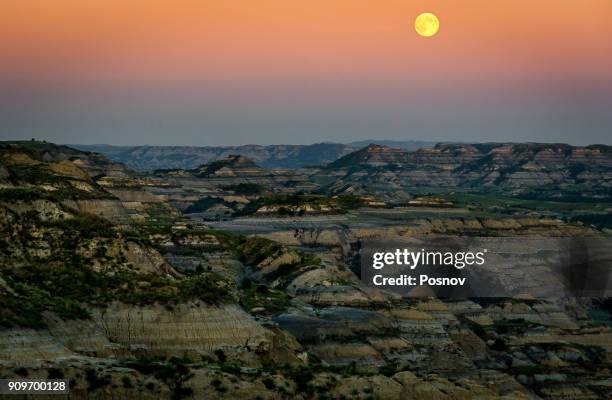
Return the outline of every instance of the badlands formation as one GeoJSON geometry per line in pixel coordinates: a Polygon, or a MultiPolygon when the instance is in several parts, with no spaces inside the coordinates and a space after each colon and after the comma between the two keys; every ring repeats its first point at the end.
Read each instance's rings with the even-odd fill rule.
{"type": "Polygon", "coordinates": [[[0,149],[0,373],[3,378],[64,378],[70,380],[71,398],[124,399],[232,398],[265,399],[603,399],[611,398],[612,337],[609,298],[565,298],[501,297],[442,299],[422,293],[417,299],[366,286],[360,281],[358,260],[362,243],[367,239],[419,238],[429,235],[505,237],[607,237],[610,233],[610,194],[612,159],[609,147],[526,144],[446,145],[415,151],[369,146],[323,165],[296,168],[265,168],[243,155],[227,155],[198,167],[136,172],[101,155],[41,142],[1,143],[0,149]]]}

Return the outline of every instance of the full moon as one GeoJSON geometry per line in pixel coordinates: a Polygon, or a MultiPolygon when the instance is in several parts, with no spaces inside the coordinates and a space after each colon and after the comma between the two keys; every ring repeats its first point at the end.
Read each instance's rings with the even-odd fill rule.
{"type": "Polygon", "coordinates": [[[418,34],[425,37],[429,37],[433,36],[438,32],[439,28],[439,20],[435,14],[429,13],[422,13],[416,18],[415,23],[415,29],[418,34]]]}

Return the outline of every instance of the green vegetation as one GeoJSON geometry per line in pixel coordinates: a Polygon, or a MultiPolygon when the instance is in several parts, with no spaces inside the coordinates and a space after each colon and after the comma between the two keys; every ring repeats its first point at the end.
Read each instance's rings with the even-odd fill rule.
{"type": "Polygon", "coordinates": [[[499,338],[497,338],[497,340],[496,338],[491,346],[490,346],[492,350],[499,351],[506,351],[508,347],[506,343],[503,339],[499,338]]]}
{"type": "Polygon", "coordinates": [[[46,184],[58,184],[63,185],[67,182],[65,176],[58,175],[47,168],[45,164],[40,164],[38,165],[12,165],[8,166],[8,169],[14,179],[35,185],[46,184]]]}
{"type": "Polygon", "coordinates": [[[232,191],[237,194],[242,195],[258,195],[264,193],[266,190],[265,186],[259,184],[251,183],[240,183],[236,185],[231,185],[223,186],[222,189],[225,190],[232,191]]]}
{"type": "Polygon", "coordinates": [[[521,298],[499,297],[470,297],[469,299],[482,306],[485,307],[493,305],[501,306],[505,303],[520,304],[526,304],[530,306],[537,304],[545,303],[545,300],[539,299],[521,298]]]}
{"type": "Polygon", "coordinates": [[[41,199],[46,198],[48,192],[32,187],[33,188],[0,188],[0,200],[5,201],[29,201],[35,199],[41,199]]]}
{"type": "Polygon", "coordinates": [[[122,384],[123,388],[130,389],[128,388],[133,388],[134,386],[130,377],[128,376],[123,376],[122,379],[122,384]]]}
{"type": "Polygon", "coordinates": [[[274,390],[276,388],[276,384],[275,383],[270,377],[267,377],[263,379],[262,382],[266,388],[270,390],[274,390]]]}
{"type": "Polygon", "coordinates": [[[111,382],[110,376],[105,375],[100,377],[94,369],[91,368],[86,370],[86,379],[88,383],[88,391],[95,391],[95,390],[106,386],[110,384],[111,382]]]}
{"type": "Polygon", "coordinates": [[[145,375],[152,375],[159,380],[165,383],[172,393],[172,399],[177,400],[191,396],[194,391],[190,388],[185,386],[186,382],[194,376],[184,360],[174,357],[167,360],[148,360],[144,359],[129,361],[125,363],[126,366],[134,369],[145,375]]]}
{"type": "Polygon", "coordinates": [[[19,282],[15,282],[10,279],[6,280],[10,290],[0,294],[0,326],[5,327],[20,326],[35,329],[45,328],[42,312],[50,311],[65,319],[85,319],[90,317],[89,313],[78,301],[53,294],[49,291],[39,288],[35,285],[19,282]]]}
{"type": "Polygon", "coordinates": [[[256,265],[262,262],[262,261],[283,251],[283,246],[278,243],[268,239],[259,237],[253,237],[246,239],[239,248],[241,260],[248,265],[256,265]]]}
{"type": "Polygon", "coordinates": [[[246,285],[244,281],[242,287],[243,291],[240,300],[240,304],[246,311],[251,312],[263,313],[272,315],[281,313],[286,310],[289,305],[289,298],[283,291],[272,289],[263,284],[252,284],[246,285]],[[261,308],[263,311],[256,312],[261,308]]]}
{"type": "Polygon", "coordinates": [[[281,263],[274,269],[266,274],[264,278],[270,281],[281,278],[285,284],[298,274],[304,272],[306,268],[315,268],[320,265],[321,261],[312,254],[290,250],[276,242],[265,238],[257,237],[252,237],[245,240],[238,248],[238,254],[241,261],[256,270],[260,269],[260,264],[266,260],[278,259],[282,256],[287,256],[285,262],[281,263]]]}
{"type": "Polygon", "coordinates": [[[543,326],[543,325],[533,322],[527,321],[524,319],[521,318],[517,319],[503,319],[495,321],[492,327],[495,331],[501,334],[505,334],[522,335],[531,329],[543,326]]]}
{"type": "Polygon", "coordinates": [[[61,369],[53,367],[52,367],[48,369],[48,374],[47,379],[64,379],[65,377],[64,373],[61,369]]]}
{"type": "Polygon", "coordinates": [[[392,376],[401,370],[396,363],[387,363],[379,368],[378,373],[385,376],[390,377],[392,376]]]}
{"type": "Polygon", "coordinates": [[[268,239],[257,237],[251,237],[243,240],[237,248],[237,255],[242,262],[250,266],[253,270],[258,271],[262,263],[269,261],[282,259],[284,262],[276,262],[275,268],[263,275],[262,281],[256,282],[249,278],[245,278],[240,285],[240,303],[246,311],[257,314],[275,315],[285,311],[289,305],[289,298],[282,288],[286,287],[295,277],[309,269],[320,267],[321,261],[313,255],[288,249],[278,243],[268,239]],[[274,282],[274,289],[268,286],[269,282],[274,282]]]}
{"type": "Polygon", "coordinates": [[[0,227],[0,234],[5,253],[16,251],[20,258],[11,258],[12,263],[3,263],[0,272],[6,288],[0,291],[0,326],[18,326],[41,328],[45,327],[43,312],[50,311],[65,319],[89,319],[88,306],[104,307],[115,301],[138,305],[146,305],[156,303],[170,305],[193,300],[200,300],[209,304],[217,304],[232,300],[231,283],[217,273],[206,271],[184,277],[175,277],[159,274],[139,272],[128,262],[122,250],[126,243],[111,224],[105,220],[86,214],[54,221],[42,221],[30,212],[18,216],[18,223],[10,223],[0,227]],[[32,246],[35,237],[43,236],[48,251],[32,256],[20,249],[32,246]],[[110,247],[115,248],[111,256],[110,247]]]}
{"type": "MultiPolygon", "coordinates": [[[[267,389],[286,395],[288,388],[273,377],[282,377],[290,382],[294,383],[298,392],[306,394],[314,398],[323,398],[338,383],[339,379],[354,376],[373,376],[377,371],[372,368],[361,368],[356,363],[335,366],[322,363],[320,359],[313,354],[309,354],[309,364],[274,364],[261,368],[248,368],[248,373],[237,365],[227,362],[227,358],[220,348],[215,352],[218,362],[207,357],[204,363],[196,363],[186,359],[173,358],[165,359],[137,359],[123,362],[124,367],[131,368],[145,375],[152,376],[166,384],[173,394],[174,400],[190,396],[193,391],[184,385],[194,376],[192,370],[200,368],[207,368],[219,371],[227,375],[218,375],[211,380],[210,384],[214,390],[220,393],[228,392],[227,381],[236,382],[240,379],[251,380],[261,377],[261,382],[267,389]],[[327,375],[326,379],[316,380],[315,378],[322,375],[327,375]]],[[[380,368],[384,372],[389,375],[393,371],[401,371],[407,369],[393,364],[380,368]]],[[[365,387],[363,393],[371,393],[371,388],[365,387]]]]}
{"type": "Polygon", "coordinates": [[[593,320],[597,323],[604,324],[612,327],[612,298],[606,298],[604,299],[594,299],[592,307],[588,310],[589,314],[593,320]]]}
{"type": "Polygon", "coordinates": [[[299,215],[305,213],[304,209],[307,207],[314,210],[314,212],[337,213],[344,213],[350,210],[359,208],[365,205],[365,201],[358,196],[346,195],[331,197],[317,195],[295,194],[278,194],[259,197],[249,202],[243,209],[236,212],[235,216],[243,216],[255,214],[261,208],[265,206],[270,207],[278,207],[278,215],[299,215]]]}
{"type": "MultiPolygon", "coordinates": [[[[170,306],[193,300],[199,300],[209,304],[217,304],[233,300],[233,284],[217,273],[202,268],[180,277],[140,272],[129,263],[124,252],[128,242],[133,241],[143,246],[151,244],[143,236],[151,227],[146,223],[143,232],[140,225],[129,231],[120,231],[106,220],[93,215],[81,214],[74,217],[54,220],[40,220],[37,213],[33,211],[14,215],[14,221],[0,228],[0,245],[6,255],[15,254],[19,258],[8,258],[18,263],[18,267],[8,264],[0,267],[0,271],[7,290],[0,291],[0,325],[5,326],[24,326],[38,329],[45,326],[44,312],[52,312],[64,319],[89,319],[89,306],[104,307],[115,301],[137,305],[163,304],[170,306]],[[47,252],[31,252],[22,250],[36,243],[44,243],[47,252]]],[[[248,239],[241,235],[224,231],[187,229],[173,232],[168,223],[168,231],[174,241],[185,235],[206,235],[215,237],[221,250],[229,251],[248,264],[254,266],[270,255],[281,255],[288,250],[274,242],[256,238],[248,239]]],[[[241,291],[241,304],[249,311],[260,308],[271,314],[284,310],[289,302],[283,292],[260,285],[254,285],[241,291]]],[[[278,275],[291,276],[305,266],[319,263],[313,256],[296,253],[297,257],[279,270],[278,275]]],[[[202,250],[178,245],[172,252],[190,251],[197,255],[202,250]]]]}
{"type": "MultiPolygon", "coordinates": [[[[17,148],[0,145],[0,151],[9,158],[5,164],[8,175],[7,180],[16,187],[0,188],[0,200],[9,201],[22,201],[38,199],[45,199],[59,202],[68,199],[76,200],[99,199],[115,199],[116,197],[99,186],[93,181],[89,180],[83,170],[83,177],[68,176],[51,168],[49,164],[45,163],[43,154],[37,149],[21,147],[17,148]],[[11,163],[10,159],[11,155],[24,156],[33,160],[39,160],[29,164],[11,163]],[[72,185],[76,182],[85,183],[91,190],[81,190],[72,185]]],[[[66,147],[66,152],[80,154],[80,152],[66,147]]]]}
{"type": "Polygon", "coordinates": [[[215,236],[224,247],[226,249],[230,251],[237,252],[238,247],[246,241],[246,237],[238,233],[233,232],[229,231],[225,231],[210,229],[205,232],[214,236],[215,236]]]}
{"type": "Polygon", "coordinates": [[[138,224],[135,228],[138,234],[137,236],[157,234],[168,234],[172,233],[172,229],[178,218],[177,214],[173,211],[171,207],[167,207],[164,203],[148,203],[145,207],[145,211],[147,215],[146,221],[138,224]]]}
{"type": "Polygon", "coordinates": [[[97,191],[91,192],[84,191],[70,186],[61,186],[52,191],[48,191],[33,187],[0,188],[0,201],[18,201],[47,200],[60,202],[68,199],[75,200],[111,199],[117,199],[112,194],[105,192],[101,192],[97,191]]]}
{"type": "Polygon", "coordinates": [[[201,199],[200,199],[193,204],[188,207],[185,211],[185,213],[195,213],[204,212],[211,208],[217,205],[223,205],[232,209],[236,207],[236,202],[228,202],[220,198],[216,197],[206,197],[201,199]]]}
{"type": "Polygon", "coordinates": [[[330,334],[326,335],[326,340],[334,342],[349,343],[362,343],[367,342],[369,338],[395,338],[401,336],[401,330],[396,327],[382,327],[384,328],[357,330],[353,330],[347,334],[330,334]]]}
{"type": "Polygon", "coordinates": [[[199,172],[195,176],[202,177],[206,177],[213,174],[223,168],[231,166],[235,163],[240,156],[231,155],[225,159],[215,160],[203,165],[198,168],[199,172]]]}
{"type": "Polygon", "coordinates": [[[569,220],[571,222],[577,222],[585,224],[585,225],[592,226],[598,229],[612,229],[612,213],[594,213],[592,214],[581,214],[572,216],[569,220]]]}
{"type": "Polygon", "coordinates": [[[313,383],[315,376],[321,374],[330,374],[337,375],[344,378],[352,376],[372,376],[376,372],[370,368],[359,368],[355,362],[348,365],[330,365],[322,363],[312,354],[308,356],[314,360],[307,365],[282,365],[269,368],[268,372],[282,375],[296,384],[297,391],[311,395],[317,393],[319,398],[333,387],[337,378],[334,377],[318,386],[313,383]]]}
{"type": "MultiPolygon", "coordinates": [[[[145,305],[157,303],[164,304],[176,304],[192,300],[200,300],[210,304],[217,304],[231,299],[228,282],[218,274],[209,272],[178,279],[151,274],[118,269],[106,272],[100,272],[84,265],[64,264],[31,264],[23,267],[16,271],[10,271],[3,273],[7,282],[16,295],[0,295],[0,302],[7,306],[18,304],[33,312],[35,316],[31,317],[29,313],[20,313],[6,321],[21,325],[40,327],[41,321],[37,324],[30,321],[22,321],[18,318],[26,318],[42,321],[40,313],[46,310],[55,312],[61,317],[67,319],[80,319],[89,317],[84,307],[85,304],[104,306],[114,301],[120,301],[128,304],[145,305]]],[[[11,307],[3,307],[0,316],[6,311],[10,311],[11,307]]]]}
{"type": "Polygon", "coordinates": [[[67,235],[76,234],[80,240],[85,239],[92,239],[97,237],[108,238],[114,238],[118,237],[117,232],[109,221],[105,219],[92,214],[84,214],[82,213],[70,218],[48,221],[40,221],[39,226],[46,228],[53,228],[61,230],[67,235]]]}
{"type": "Polygon", "coordinates": [[[28,377],[29,375],[27,368],[23,367],[16,367],[13,371],[15,374],[23,378],[28,377]]]}
{"type": "MultiPolygon", "coordinates": [[[[0,148],[4,150],[17,148],[35,151],[49,151],[67,147],[54,144],[55,143],[50,143],[45,140],[36,140],[33,138],[30,140],[22,140],[0,141],[0,148]]],[[[76,152],[77,150],[69,149],[76,152]]]]}
{"type": "Polygon", "coordinates": [[[225,353],[222,349],[216,349],[214,352],[215,355],[220,363],[224,363],[227,361],[227,357],[225,353]]]}
{"type": "Polygon", "coordinates": [[[211,381],[211,385],[215,388],[215,390],[221,393],[223,393],[227,392],[228,388],[222,384],[224,383],[218,378],[216,378],[211,381]]]}
{"type": "Polygon", "coordinates": [[[512,197],[495,192],[491,193],[462,193],[457,192],[446,194],[442,196],[461,207],[474,208],[486,210],[527,211],[529,210],[565,214],[582,213],[603,212],[612,205],[607,202],[571,202],[556,200],[558,201],[512,197]]]}
{"type": "MultiPolygon", "coordinates": [[[[560,189],[557,185],[543,186],[534,189],[524,190],[518,197],[525,200],[535,200],[559,202],[572,203],[591,203],[612,202],[612,196],[608,187],[597,187],[591,184],[574,184],[576,185],[567,186],[560,189]]],[[[570,168],[570,174],[577,171],[570,168]]]]}

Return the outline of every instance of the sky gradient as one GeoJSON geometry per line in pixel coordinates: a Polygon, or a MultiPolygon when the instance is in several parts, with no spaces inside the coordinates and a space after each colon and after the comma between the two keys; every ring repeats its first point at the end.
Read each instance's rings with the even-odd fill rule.
{"type": "Polygon", "coordinates": [[[406,140],[473,141],[532,141],[612,144],[612,2],[608,0],[422,0],[316,0],[304,1],[270,0],[51,0],[3,0],[0,9],[0,139],[39,138],[62,143],[209,145],[308,143],[327,141],[344,142],[369,138],[406,140]],[[442,23],[438,34],[431,38],[420,38],[413,29],[414,18],[425,10],[436,14],[442,23]]]}

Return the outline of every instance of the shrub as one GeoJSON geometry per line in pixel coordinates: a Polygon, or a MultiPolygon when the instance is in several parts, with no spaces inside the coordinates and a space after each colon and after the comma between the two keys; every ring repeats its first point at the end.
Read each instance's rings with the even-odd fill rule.
{"type": "Polygon", "coordinates": [[[92,239],[96,237],[101,237],[114,238],[118,236],[111,223],[107,220],[96,215],[83,213],[72,218],[40,222],[42,226],[60,229],[65,231],[78,234],[79,239],[92,239]]]}
{"type": "Polygon", "coordinates": [[[285,372],[296,384],[298,391],[304,392],[311,393],[313,389],[310,383],[314,378],[313,372],[306,366],[299,366],[290,369],[285,372]]]}
{"type": "Polygon", "coordinates": [[[497,338],[491,346],[491,349],[498,351],[503,351],[507,350],[507,346],[505,342],[502,339],[498,338],[497,338]]]}
{"type": "Polygon", "coordinates": [[[236,375],[240,373],[241,372],[241,368],[238,365],[234,364],[222,364],[220,370],[223,372],[230,374],[236,375]]]}
{"type": "Polygon", "coordinates": [[[86,379],[88,383],[88,390],[93,391],[99,388],[106,386],[111,383],[111,382],[108,376],[99,377],[96,371],[90,368],[86,370],[86,379]]]}
{"type": "Polygon", "coordinates": [[[11,201],[28,201],[34,199],[43,198],[45,197],[45,193],[39,189],[31,188],[2,188],[0,191],[0,200],[11,201]]]}
{"type": "Polygon", "coordinates": [[[48,369],[48,379],[64,379],[64,374],[62,370],[58,368],[52,367],[48,369]]]}
{"type": "Polygon", "coordinates": [[[122,386],[125,388],[132,388],[133,386],[133,384],[131,378],[127,376],[123,376],[125,377],[122,377],[122,386]]]}
{"type": "Polygon", "coordinates": [[[219,361],[219,362],[224,363],[227,361],[227,357],[222,349],[218,349],[214,351],[214,353],[215,355],[219,361]]]}
{"type": "Polygon", "coordinates": [[[184,213],[198,213],[206,211],[210,208],[219,204],[224,205],[230,207],[233,205],[227,202],[220,198],[208,197],[200,199],[195,202],[185,209],[184,213]]]}
{"type": "MultiPolygon", "coordinates": [[[[142,359],[127,362],[126,366],[135,369],[143,374],[152,375],[156,378],[165,383],[171,391],[173,399],[181,399],[189,396],[193,393],[192,388],[184,387],[185,382],[194,377],[189,368],[185,365],[183,360],[174,357],[167,361],[158,361],[142,359]]],[[[147,386],[152,385],[150,382],[147,386]]]]}
{"type": "Polygon", "coordinates": [[[282,251],[283,247],[278,243],[271,240],[259,237],[253,237],[247,239],[240,247],[239,249],[241,261],[242,261],[249,265],[257,265],[265,259],[282,251]]]}
{"type": "Polygon", "coordinates": [[[265,284],[260,284],[254,287],[252,286],[244,292],[240,299],[240,305],[249,312],[256,308],[264,308],[267,314],[277,314],[286,310],[290,303],[288,296],[282,291],[268,288],[265,284]]]}
{"type": "Polygon", "coordinates": [[[389,363],[382,366],[379,369],[379,374],[389,377],[393,376],[398,370],[398,368],[396,364],[392,363],[389,363]]]}
{"type": "Polygon", "coordinates": [[[222,189],[229,190],[241,195],[257,195],[262,193],[265,191],[265,187],[263,185],[252,183],[240,183],[236,185],[223,186],[222,189]]]}
{"type": "Polygon", "coordinates": [[[267,377],[263,379],[262,382],[267,389],[271,390],[275,389],[276,386],[274,381],[271,378],[267,377]]]}

